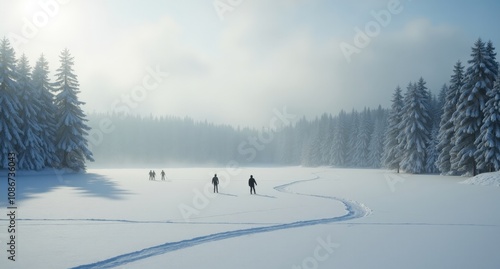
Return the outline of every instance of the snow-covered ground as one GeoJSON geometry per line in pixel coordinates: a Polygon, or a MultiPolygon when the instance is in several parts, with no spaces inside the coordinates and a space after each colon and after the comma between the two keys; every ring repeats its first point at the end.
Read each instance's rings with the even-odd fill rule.
{"type": "Polygon", "coordinates": [[[476,176],[463,181],[462,183],[465,184],[475,185],[490,186],[495,186],[500,187],[500,172],[494,172],[490,173],[486,173],[480,174],[476,176]]]}
{"type": "Polygon", "coordinates": [[[224,168],[179,168],[166,170],[167,180],[161,182],[158,168],[156,181],[149,181],[147,169],[89,170],[87,175],[32,173],[19,175],[17,181],[17,220],[16,263],[7,259],[7,196],[5,178],[1,176],[0,203],[0,268],[276,268],[500,268],[500,210],[500,189],[496,187],[457,184],[465,178],[439,176],[399,175],[389,171],[318,168],[286,167],[282,168],[245,168],[233,170],[224,168]],[[213,195],[210,183],[213,173],[218,173],[221,184],[219,194],[213,195]],[[250,195],[247,180],[251,173],[257,180],[257,195],[250,195]]]}

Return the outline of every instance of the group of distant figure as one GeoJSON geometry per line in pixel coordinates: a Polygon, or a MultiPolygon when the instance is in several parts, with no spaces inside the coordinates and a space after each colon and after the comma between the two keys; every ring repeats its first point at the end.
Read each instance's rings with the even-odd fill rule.
{"type": "MultiPolygon", "coordinates": [[[[149,173],[149,180],[156,180],[156,172],[154,170],[150,170],[149,173]]],[[[161,174],[161,180],[165,180],[166,173],[165,173],[163,169],[160,174],[161,174]]]]}
{"type": "MultiPolygon", "coordinates": [[[[256,194],[255,185],[256,187],[257,183],[253,175],[251,175],[248,182],[250,189],[250,194],[256,194]]],[[[212,183],[214,186],[214,193],[218,193],[218,190],[219,180],[217,176],[217,174],[216,173],[212,179],[212,183]]]]}
{"type": "MultiPolygon", "coordinates": [[[[248,184],[250,188],[250,194],[256,194],[255,186],[258,184],[252,174],[248,180],[248,184]]],[[[212,179],[212,183],[214,187],[214,193],[218,193],[218,190],[219,180],[217,176],[217,174],[216,173],[212,179]]],[[[156,180],[156,173],[154,170],[150,170],[149,173],[149,180],[156,180]]],[[[161,180],[163,180],[164,181],[166,177],[166,174],[163,169],[160,174],[161,174],[161,180]]]]}

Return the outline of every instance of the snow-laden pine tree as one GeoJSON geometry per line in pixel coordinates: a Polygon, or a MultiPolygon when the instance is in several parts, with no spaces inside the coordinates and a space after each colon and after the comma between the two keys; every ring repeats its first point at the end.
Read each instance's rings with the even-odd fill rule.
{"type": "Polygon", "coordinates": [[[389,169],[395,169],[399,173],[402,150],[403,150],[402,145],[398,140],[398,136],[402,131],[402,123],[401,125],[402,118],[403,104],[404,106],[402,92],[401,88],[398,85],[393,95],[391,110],[390,110],[388,118],[388,124],[385,136],[384,145],[384,151],[382,161],[383,166],[389,169]]]}
{"type": "Polygon", "coordinates": [[[78,100],[79,86],[76,76],[73,71],[74,59],[70,54],[69,50],[65,49],[61,54],[60,59],[61,66],[57,69],[55,87],[55,89],[58,93],[55,99],[55,104],[57,108],[56,115],[56,150],[60,163],[60,168],[69,168],[75,171],[85,171],[85,160],[93,161],[92,154],[88,148],[88,143],[86,137],[90,129],[86,124],[85,115],[81,108],[84,103],[78,100]]]}
{"type": "Polygon", "coordinates": [[[439,130],[440,123],[443,112],[447,89],[448,88],[446,84],[444,84],[441,88],[437,97],[436,98],[433,94],[431,100],[431,112],[430,110],[432,121],[432,128],[437,128],[435,129],[439,130]]]}
{"type": "Polygon", "coordinates": [[[437,98],[437,107],[438,109],[437,114],[438,112],[437,122],[436,126],[439,128],[441,118],[444,111],[444,106],[446,102],[446,96],[448,91],[448,87],[446,83],[442,86],[437,98]]]}
{"type": "Polygon", "coordinates": [[[336,127],[334,130],[334,136],[332,144],[331,157],[331,165],[341,167],[345,167],[347,163],[347,151],[349,138],[348,127],[348,118],[345,111],[341,110],[338,116],[337,121],[336,127]]]}
{"type": "Polygon", "coordinates": [[[490,85],[492,87],[495,80],[495,67],[491,59],[491,53],[487,52],[483,41],[479,38],[473,46],[471,55],[472,59],[467,62],[470,64],[465,74],[464,84],[461,88],[459,94],[459,99],[457,105],[457,109],[453,116],[455,120],[454,137],[455,141],[452,151],[456,152],[456,156],[451,161],[451,169],[470,174],[477,175],[477,163],[474,155],[482,153],[476,153],[478,148],[476,143],[477,139],[480,135],[482,122],[483,124],[485,106],[488,99],[487,92],[491,90],[490,85]]]}
{"type": "Polygon", "coordinates": [[[481,171],[500,171],[500,81],[497,80],[494,86],[487,94],[489,98],[485,106],[483,123],[481,127],[480,136],[476,139],[477,149],[474,156],[477,163],[477,169],[481,171]]]}
{"type": "Polygon", "coordinates": [[[405,129],[406,131],[406,124],[407,123],[403,122],[406,112],[406,104],[410,91],[414,90],[416,86],[413,82],[411,82],[406,86],[406,91],[403,98],[403,105],[401,111],[400,121],[398,126],[399,132],[397,135],[396,140],[398,144],[399,142],[399,151],[396,156],[399,160],[398,167],[398,174],[402,168],[401,164],[406,154],[407,136],[405,129]]]}
{"type": "Polygon", "coordinates": [[[363,112],[360,114],[359,127],[357,135],[355,139],[356,143],[353,149],[355,154],[354,156],[353,163],[355,167],[369,167],[369,145],[373,128],[373,126],[370,109],[365,108],[363,112]]]}
{"type": "Polygon", "coordinates": [[[383,151],[384,147],[384,137],[387,124],[386,125],[387,120],[384,112],[380,105],[375,115],[375,122],[369,145],[369,152],[368,163],[369,167],[375,168],[379,168],[381,167],[383,151]]]}
{"type": "Polygon", "coordinates": [[[434,174],[439,172],[436,164],[439,154],[437,149],[438,139],[438,132],[443,109],[444,102],[447,89],[446,84],[442,86],[439,94],[439,98],[437,98],[433,95],[429,93],[431,97],[430,108],[429,113],[431,118],[431,122],[428,127],[430,131],[429,134],[429,140],[426,151],[426,172],[434,174]]]}
{"type": "Polygon", "coordinates": [[[347,166],[350,167],[357,167],[356,159],[357,155],[355,150],[357,142],[357,138],[359,133],[360,125],[360,117],[359,112],[353,109],[350,116],[349,125],[350,134],[348,142],[347,162],[347,166]]]}
{"type": "Polygon", "coordinates": [[[8,168],[8,152],[15,152],[24,148],[22,141],[22,118],[20,117],[21,105],[18,96],[18,90],[16,65],[15,54],[14,50],[7,39],[5,38],[0,41],[0,168],[8,168]]]}
{"type": "Polygon", "coordinates": [[[333,129],[333,120],[331,115],[324,113],[321,117],[319,121],[318,139],[319,145],[319,152],[320,159],[318,165],[326,165],[330,163],[331,150],[334,130],[333,129]]]}
{"type": "Polygon", "coordinates": [[[434,126],[432,130],[430,135],[430,139],[427,146],[426,153],[426,172],[434,174],[439,172],[438,168],[436,164],[439,156],[437,149],[438,139],[438,127],[434,126]]]}
{"type": "Polygon", "coordinates": [[[49,78],[49,68],[48,63],[43,54],[42,53],[34,68],[32,74],[32,84],[35,92],[39,99],[40,109],[37,115],[37,120],[38,124],[41,128],[39,134],[41,141],[41,146],[44,159],[44,163],[46,167],[57,167],[59,162],[59,161],[56,155],[55,143],[56,131],[56,121],[55,123],[56,108],[54,102],[54,96],[53,94],[54,90],[49,78]]]}
{"type": "MultiPolygon", "coordinates": [[[[497,52],[496,54],[495,49],[491,40],[489,40],[486,45],[486,52],[489,56],[490,66],[491,64],[494,74],[494,75],[498,75],[499,69],[499,64],[496,60],[496,58],[497,52]]],[[[494,77],[494,79],[497,79],[497,77],[494,77]]],[[[493,85],[494,87],[494,84],[493,85]]]]}
{"type": "Polygon", "coordinates": [[[439,154],[437,161],[437,166],[441,173],[446,174],[454,174],[451,168],[451,159],[456,156],[456,151],[453,152],[455,127],[455,120],[453,116],[456,110],[459,97],[459,93],[460,89],[463,85],[464,77],[464,68],[459,60],[454,67],[453,75],[451,76],[450,85],[446,92],[446,98],[440,123],[440,127],[438,135],[438,141],[437,150],[439,154]]]}
{"type": "Polygon", "coordinates": [[[421,173],[425,172],[426,158],[426,151],[429,141],[429,126],[431,124],[431,118],[429,114],[429,94],[425,85],[425,81],[421,78],[417,84],[410,84],[405,95],[402,119],[402,132],[397,140],[403,143],[403,152],[401,160],[401,169],[410,173],[421,173]]]}
{"type": "Polygon", "coordinates": [[[37,116],[40,112],[40,97],[34,89],[31,78],[31,69],[27,57],[23,54],[20,59],[17,67],[18,75],[18,93],[21,106],[20,115],[23,121],[21,129],[22,129],[23,150],[19,150],[18,159],[18,168],[24,170],[39,170],[44,168],[45,160],[42,149],[42,141],[40,135],[42,129],[38,121],[37,116]]]}

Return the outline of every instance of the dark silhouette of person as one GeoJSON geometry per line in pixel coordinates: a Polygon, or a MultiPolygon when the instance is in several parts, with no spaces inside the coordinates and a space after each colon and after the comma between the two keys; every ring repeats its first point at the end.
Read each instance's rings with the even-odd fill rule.
{"type": "Polygon", "coordinates": [[[255,179],[254,180],[253,175],[251,175],[249,179],[248,183],[250,187],[250,194],[252,194],[252,190],[253,190],[253,194],[256,194],[255,187],[256,184],[257,186],[257,183],[255,179]]]}
{"type": "Polygon", "coordinates": [[[154,170],[152,172],[152,179],[155,180],[155,178],[156,174],[154,170]]]}
{"type": "Polygon", "coordinates": [[[165,178],[165,173],[163,169],[161,172],[161,178],[164,182],[165,178]]]}
{"type": "Polygon", "coordinates": [[[217,175],[216,173],[212,179],[212,183],[214,186],[214,193],[218,193],[218,188],[219,180],[217,176],[217,175]]]}
{"type": "Polygon", "coordinates": [[[153,173],[151,169],[149,172],[149,180],[152,180],[153,178],[153,173]]]}

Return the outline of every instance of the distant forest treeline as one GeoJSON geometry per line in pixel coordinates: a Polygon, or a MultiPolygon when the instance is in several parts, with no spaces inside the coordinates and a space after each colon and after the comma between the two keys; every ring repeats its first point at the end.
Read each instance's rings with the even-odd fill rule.
{"type": "Polygon", "coordinates": [[[491,42],[485,43],[479,38],[472,48],[471,58],[466,71],[459,60],[454,67],[448,86],[444,84],[436,97],[427,87],[424,78],[409,83],[404,94],[399,86],[395,90],[390,111],[379,106],[376,110],[367,108],[362,111],[341,112],[337,115],[325,114],[314,119],[302,118],[276,129],[260,130],[219,125],[172,117],[147,117],[95,114],[90,116],[89,125],[99,132],[91,134],[89,143],[99,164],[173,166],[181,164],[194,165],[225,165],[232,160],[241,165],[265,164],[270,165],[298,165],[313,166],[328,165],[338,167],[378,168],[382,167],[414,173],[476,174],[480,172],[500,170],[500,85],[498,81],[498,65],[495,50],[491,42]],[[108,127],[105,133],[98,131],[104,121],[108,127]]]}
{"type": "Polygon", "coordinates": [[[362,112],[341,113],[335,116],[325,114],[313,120],[302,118],[287,126],[283,126],[278,129],[268,129],[260,130],[248,128],[239,128],[226,125],[216,125],[205,122],[197,122],[189,118],[163,117],[148,117],[100,114],[89,114],[89,126],[97,131],[101,122],[108,122],[111,126],[107,132],[92,132],[89,138],[89,144],[98,165],[116,164],[125,166],[149,164],[167,166],[174,165],[225,165],[230,161],[236,161],[241,165],[263,164],[270,165],[331,165],[361,167],[380,167],[384,132],[387,124],[387,110],[380,107],[376,110],[366,109],[362,112]],[[355,146],[357,150],[351,150],[351,145],[355,146]],[[352,131],[360,134],[352,136],[352,131]],[[336,136],[341,142],[336,141],[336,136]]]}
{"type": "MultiPolygon", "coordinates": [[[[90,127],[94,130],[89,138],[89,147],[93,153],[97,165],[136,166],[150,165],[161,166],[192,165],[225,165],[232,160],[242,165],[297,165],[314,166],[329,165],[339,167],[381,168],[383,160],[384,140],[387,129],[389,111],[380,106],[376,109],[365,108],[362,112],[354,110],[350,112],[341,111],[338,115],[324,114],[320,117],[310,120],[303,117],[288,126],[283,126],[276,130],[260,130],[248,128],[237,128],[226,125],[215,125],[205,121],[197,122],[189,118],[141,116],[100,114],[92,114],[88,116],[90,127]],[[98,131],[103,122],[108,125],[104,131],[98,131]]],[[[441,99],[432,98],[432,104],[436,113],[434,117],[438,126],[443,103],[443,93],[440,93],[441,99]]]]}

